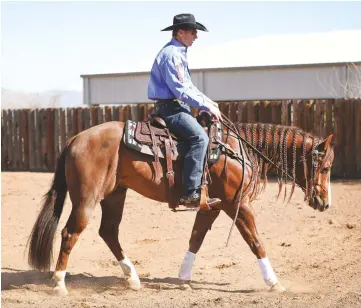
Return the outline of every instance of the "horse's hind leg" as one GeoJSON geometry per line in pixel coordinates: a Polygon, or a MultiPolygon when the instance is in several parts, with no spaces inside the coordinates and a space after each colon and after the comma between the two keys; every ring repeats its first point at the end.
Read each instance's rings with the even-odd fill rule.
{"type": "Polygon", "coordinates": [[[73,206],[71,213],[65,226],[61,233],[62,239],[61,246],[57,263],[53,278],[56,284],[54,290],[57,295],[67,295],[67,291],[65,285],[65,278],[67,265],[70,253],[72,249],[76,243],[80,234],[86,227],[88,223],[96,204],[95,200],[87,199],[89,200],[77,201],[72,198],[73,206]]]}
{"type": "Polygon", "coordinates": [[[139,290],[141,287],[140,281],[134,266],[131,262],[127,257],[121,247],[118,239],[119,227],[122,217],[127,189],[125,188],[120,188],[108,196],[101,202],[102,214],[101,225],[99,230],[99,234],[103,239],[110,249],[118,261],[126,277],[128,282],[131,289],[135,290],[139,290]]]}
{"type": "Polygon", "coordinates": [[[210,230],[213,223],[218,216],[219,216],[220,210],[213,210],[210,212],[204,212],[198,211],[192,231],[190,240],[189,241],[189,249],[186,253],[183,260],[179,271],[178,276],[181,280],[187,281],[191,280],[191,276],[193,264],[194,263],[196,254],[199,250],[208,231],[210,230]]]}
{"type": "MultiPolygon", "coordinates": [[[[252,251],[258,259],[258,263],[264,280],[266,284],[272,288],[272,290],[281,292],[285,290],[285,289],[278,280],[274,272],[263,245],[258,234],[255,222],[255,218],[253,213],[253,209],[249,205],[248,198],[245,198],[240,206],[239,212],[236,221],[236,225],[242,236],[249,246],[252,251]]],[[[227,215],[234,219],[236,207],[232,207],[234,209],[226,211],[227,215]]]]}

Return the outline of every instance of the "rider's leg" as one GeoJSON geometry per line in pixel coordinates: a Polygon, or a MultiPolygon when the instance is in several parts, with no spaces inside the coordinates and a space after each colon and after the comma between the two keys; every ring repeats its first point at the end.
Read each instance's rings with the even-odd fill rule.
{"type": "MultiPolygon", "coordinates": [[[[171,132],[172,132],[186,142],[187,146],[187,152],[185,153],[184,162],[183,178],[184,186],[184,197],[182,198],[185,203],[192,204],[199,204],[200,200],[200,188],[201,188],[203,172],[205,156],[209,141],[208,135],[203,128],[192,115],[188,105],[180,105],[175,102],[174,103],[160,108],[158,112],[161,117],[165,120],[171,132]]],[[[207,204],[216,204],[218,200],[214,198],[214,200],[208,199],[207,204]]]]}

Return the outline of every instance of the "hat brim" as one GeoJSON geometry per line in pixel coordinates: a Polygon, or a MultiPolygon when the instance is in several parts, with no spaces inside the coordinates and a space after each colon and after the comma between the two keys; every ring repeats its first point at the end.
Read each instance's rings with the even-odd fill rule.
{"type": "Polygon", "coordinates": [[[195,29],[203,31],[208,32],[208,29],[202,24],[198,22],[194,23],[196,24],[192,23],[181,23],[174,25],[168,26],[170,27],[165,28],[162,30],[160,31],[171,31],[175,29],[183,29],[181,28],[190,29],[195,29]]]}

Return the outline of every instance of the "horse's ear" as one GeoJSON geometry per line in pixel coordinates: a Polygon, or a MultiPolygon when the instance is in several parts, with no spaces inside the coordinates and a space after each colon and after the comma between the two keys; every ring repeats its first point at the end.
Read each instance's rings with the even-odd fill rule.
{"type": "Polygon", "coordinates": [[[333,138],[333,134],[330,135],[318,145],[318,149],[322,151],[323,150],[325,150],[331,146],[332,138],[333,138]]]}

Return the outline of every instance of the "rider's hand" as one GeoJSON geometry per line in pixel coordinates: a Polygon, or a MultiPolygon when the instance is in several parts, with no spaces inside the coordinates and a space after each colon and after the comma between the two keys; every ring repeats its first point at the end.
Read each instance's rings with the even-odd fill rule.
{"type": "Polygon", "coordinates": [[[219,106],[215,106],[212,104],[213,105],[209,105],[209,111],[212,115],[212,117],[213,115],[218,123],[222,118],[221,113],[218,107],[219,106]]]}
{"type": "Polygon", "coordinates": [[[218,108],[219,108],[218,103],[215,102],[209,99],[208,102],[210,104],[218,108]]]}

